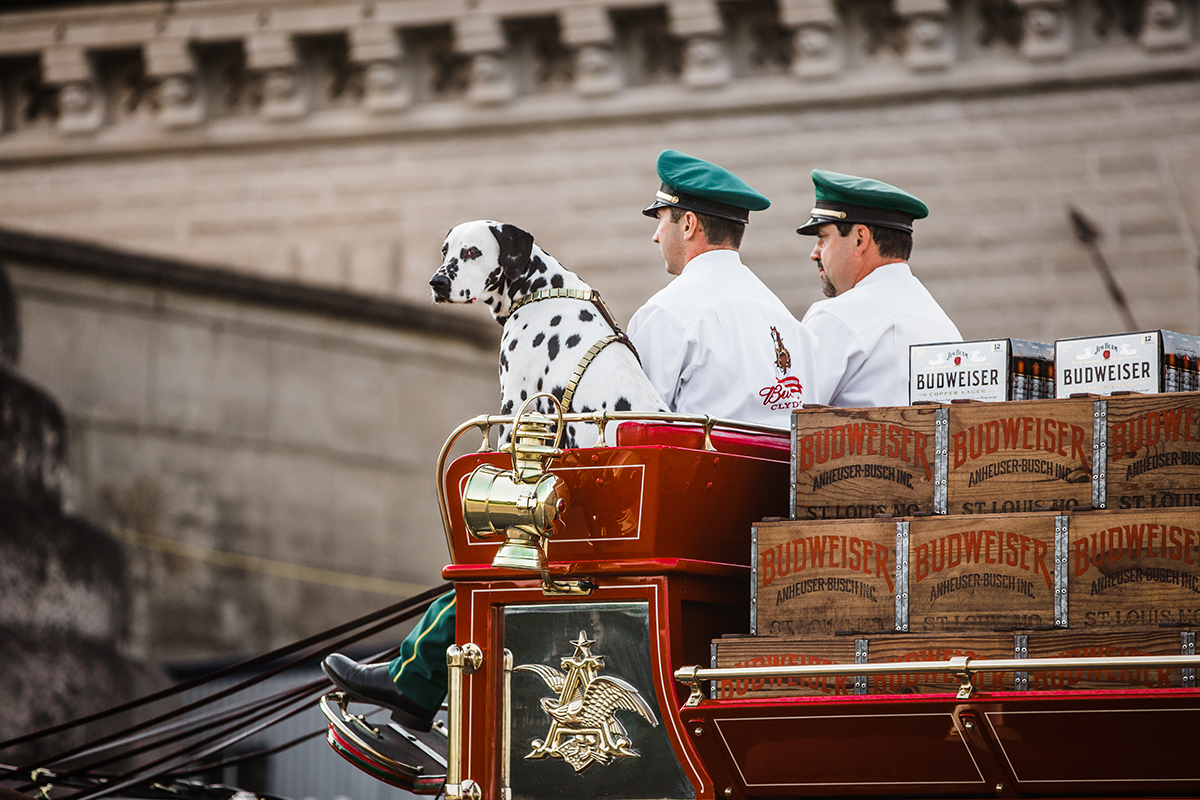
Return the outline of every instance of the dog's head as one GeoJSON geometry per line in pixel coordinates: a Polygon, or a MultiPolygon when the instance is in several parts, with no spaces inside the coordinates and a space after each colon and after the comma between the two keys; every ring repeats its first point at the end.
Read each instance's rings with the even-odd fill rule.
{"type": "Polygon", "coordinates": [[[434,301],[441,303],[472,303],[479,300],[487,304],[495,316],[500,317],[512,298],[510,290],[517,279],[528,272],[534,245],[533,235],[510,224],[481,220],[461,224],[452,229],[445,239],[442,249],[443,263],[429,281],[434,301]]]}

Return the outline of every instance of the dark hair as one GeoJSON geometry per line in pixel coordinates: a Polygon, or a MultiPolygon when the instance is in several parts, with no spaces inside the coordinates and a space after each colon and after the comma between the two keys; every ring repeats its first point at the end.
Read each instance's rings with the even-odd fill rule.
{"type": "MultiPolygon", "coordinates": [[[[734,249],[739,248],[745,231],[745,224],[707,214],[698,213],[693,211],[699,221],[706,240],[711,245],[728,246],[734,249]]],[[[676,223],[680,220],[687,209],[676,207],[670,207],[671,222],[676,223]]]]}
{"type": "MultiPolygon", "coordinates": [[[[874,225],[867,225],[877,246],[880,256],[888,258],[897,258],[907,261],[911,255],[913,244],[912,233],[894,228],[874,225]]],[[[849,234],[857,223],[843,222],[836,222],[835,225],[843,238],[849,234]]]]}

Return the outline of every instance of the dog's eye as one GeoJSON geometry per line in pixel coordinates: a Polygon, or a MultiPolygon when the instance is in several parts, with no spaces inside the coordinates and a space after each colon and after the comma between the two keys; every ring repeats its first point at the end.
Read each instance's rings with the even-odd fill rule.
{"type": "Polygon", "coordinates": [[[473,247],[465,248],[460,252],[460,258],[464,261],[474,260],[482,255],[481,251],[476,247],[472,246],[473,247]]]}
{"type": "Polygon", "coordinates": [[[443,244],[441,251],[441,252],[444,258],[447,253],[448,251],[448,246],[447,244],[443,244]]]}

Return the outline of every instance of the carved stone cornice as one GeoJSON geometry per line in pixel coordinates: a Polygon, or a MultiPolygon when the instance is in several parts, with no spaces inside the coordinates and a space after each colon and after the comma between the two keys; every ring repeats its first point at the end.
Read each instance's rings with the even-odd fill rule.
{"type": "Polygon", "coordinates": [[[1200,48],[1194,33],[1200,0],[1147,0],[1081,45],[1072,33],[1095,24],[1078,5],[1061,0],[996,0],[987,4],[958,4],[943,0],[895,0],[866,8],[824,0],[782,0],[770,8],[779,40],[770,72],[740,61],[748,56],[734,42],[753,27],[738,21],[752,6],[703,0],[493,0],[487,3],[422,0],[262,0],[252,6],[242,0],[152,1],[0,13],[0,75],[20,72],[21,80],[0,80],[6,91],[32,92],[0,103],[9,112],[0,135],[0,159],[178,147],[251,145],[283,138],[324,138],[425,133],[479,126],[507,126],[766,107],[879,102],[883,100],[1185,75],[1200,75],[1200,48]],[[116,84],[134,77],[153,100],[138,110],[160,124],[135,126],[106,106],[116,84]],[[537,40],[521,35],[531,20],[541,21],[537,40]],[[124,53],[120,74],[113,71],[113,53],[124,53]],[[896,72],[897,56],[909,70],[896,72]]]}

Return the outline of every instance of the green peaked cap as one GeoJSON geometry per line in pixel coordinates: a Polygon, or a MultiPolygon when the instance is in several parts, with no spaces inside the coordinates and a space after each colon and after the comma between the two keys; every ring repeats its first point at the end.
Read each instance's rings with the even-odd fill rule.
{"type": "Polygon", "coordinates": [[[928,217],[929,210],[926,204],[912,194],[884,182],[815,168],[810,174],[814,185],[816,202],[810,214],[810,219],[796,231],[802,235],[815,235],[819,226],[832,222],[841,222],[889,227],[911,232],[913,220],[928,217]]]}
{"type": "Polygon", "coordinates": [[[645,215],[655,217],[658,209],[664,207],[675,207],[720,217],[744,224],[748,223],[749,211],[759,211],[770,207],[770,201],[729,170],[712,163],[668,148],[658,155],[656,169],[662,184],[653,204],[642,211],[645,215]]]}

